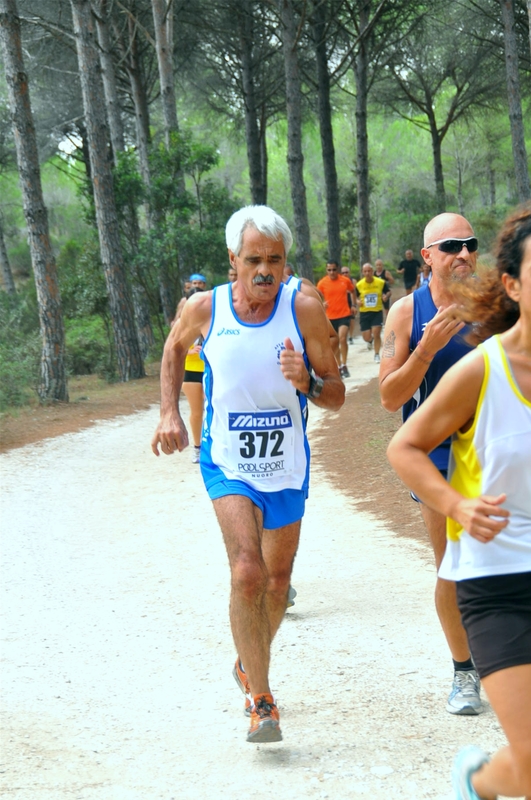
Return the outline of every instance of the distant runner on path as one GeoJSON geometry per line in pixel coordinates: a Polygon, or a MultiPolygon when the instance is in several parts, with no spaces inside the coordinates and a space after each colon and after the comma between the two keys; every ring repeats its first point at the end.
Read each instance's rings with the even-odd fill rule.
{"type": "Polygon", "coordinates": [[[417,282],[417,277],[421,266],[419,261],[413,258],[413,251],[409,249],[405,251],[405,258],[401,261],[397,270],[403,277],[405,290],[407,295],[413,292],[417,282]]]}
{"type": "Polygon", "coordinates": [[[233,673],[245,696],[251,720],[247,741],[268,742],[281,740],[278,710],[272,696],[268,678],[271,643],[285,613],[292,568],[299,541],[300,528],[308,490],[309,449],[305,431],[308,399],[325,409],[338,410],[344,402],[345,391],[329,341],[328,324],[321,302],[298,291],[286,291],[282,283],[284,266],[293,238],[285,221],[268,206],[249,206],[233,214],[225,229],[230,262],[237,269],[238,281],[192,297],[185,305],[179,325],[173,328],[166,343],[161,369],[161,419],[151,443],[154,454],[170,454],[188,446],[188,437],[178,406],[186,352],[197,336],[204,335],[206,413],[203,431],[200,468],[223,534],[231,572],[230,624],[238,655],[233,673]]]}
{"type": "MultiPolygon", "coordinates": [[[[444,213],[433,218],[425,228],[422,256],[432,269],[433,276],[430,283],[394,303],[389,312],[380,368],[380,392],[383,406],[389,411],[397,411],[402,405],[404,421],[412,414],[433,390],[444,373],[471,349],[461,334],[464,324],[455,314],[456,307],[451,290],[454,281],[469,277],[475,270],[478,242],[468,221],[458,214],[444,213]]],[[[482,711],[479,680],[471,659],[466,635],[457,605],[455,583],[438,577],[435,594],[436,609],[453,659],[454,679],[446,708],[451,714],[474,715],[482,711]]],[[[439,570],[446,547],[446,518],[422,503],[420,507],[434,553],[436,565],[439,570]]],[[[430,454],[431,460],[445,477],[447,473],[450,443],[448,439],[430,454]]]]}
{"type": "Polygon", "coordinates": [[[337,262],[327,262],[326,267],[327,275],[318,282],[317,289],[323,298],[327,317],[338,334],[339,340],[335,355],[339,368],[340,375],[344,378],[351,376],[347,366],[348,346],[348,335],[351,318],[351,309],[355,302],[355,288],[351,279],[339,274],[339,267],[337,262]]]}

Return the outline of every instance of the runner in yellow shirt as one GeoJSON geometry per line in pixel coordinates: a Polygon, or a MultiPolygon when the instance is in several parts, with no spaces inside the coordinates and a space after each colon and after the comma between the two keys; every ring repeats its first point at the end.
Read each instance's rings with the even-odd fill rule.
{"type": "Polygon", "coordinates": [[[366,342],[369,350],[374,342],[374,359],[375,363],[380,363],[381,329],[383,322],[383,302],[387,300],[390,295],[390,291],[385,280],[378,278],[374,275],[374,269],[370,263],[365,263],[362,269],[363,278],[356,284],[358,295],[357,302],[360,313],[360,327],[364,341],[366,342]]]}

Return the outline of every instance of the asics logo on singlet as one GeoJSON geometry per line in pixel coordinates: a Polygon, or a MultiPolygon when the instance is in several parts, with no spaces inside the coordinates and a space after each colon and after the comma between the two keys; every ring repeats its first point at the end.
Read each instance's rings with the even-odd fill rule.
{"type": "Polygon", "coordinates": [[[229,430],[252,430],[261,428],[264,429],[279,429],[292,427],[292,423],[290,415],[286,410],[281,412],[268,412],[236,413],[229,412],[229,430]]]}
{"type": "Polygon", "coordinates": [[[236,336],[240,335],[240,330],[238,329],[227,329],[223,327],[223,328],[218,331],[217,334],[218,336],[225,335],[236,335],[236,336]]]}

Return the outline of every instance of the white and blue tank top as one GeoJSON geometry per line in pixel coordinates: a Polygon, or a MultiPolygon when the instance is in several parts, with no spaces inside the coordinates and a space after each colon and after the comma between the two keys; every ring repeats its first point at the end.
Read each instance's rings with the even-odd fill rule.
{"type": "Polygon", "coordinates": [[[203,346],[205,406],[202,440],[201,468],[207,489],[220,480],[237,480],[246,482],[262,492],[273,492],[290,489],[307,491],[309,472],[309,448],[306,436],[307,401],[282,374],[280,366],[280,352],[285,349],[284,340],[289,337],[297,351],[305,353],[303,340],[294,311],[296,292],[286,290],[281,284],[272,313],[263,323],[253,324],[241,321],[233,308],[232,283],[214,288],[212,302],[212,322],[203,346]]]}

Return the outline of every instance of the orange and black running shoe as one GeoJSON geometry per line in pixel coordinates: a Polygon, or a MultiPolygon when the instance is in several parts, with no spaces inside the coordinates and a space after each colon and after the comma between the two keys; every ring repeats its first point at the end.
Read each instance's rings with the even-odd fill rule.
{"type": "Polygon", "coordinates": [[[277,707],[271,694],[262,694],[254,697],[254,702],[251,712],[251,725],[247,737],[247,741],[253,743],[258,743],[277,742],[282,740],[282,735],[279,723],[279,712],[277,707]]]}
{"type": "Polygon", "coordinates": [[[233,675],[240,689],[245,697],[245,702],[244,713],[249,716],[251,714],[252,698],[249,685],[246,674],[241,663],[239,656],[238,655],[233,671],[233,675]]]}

